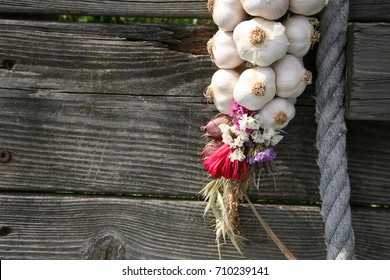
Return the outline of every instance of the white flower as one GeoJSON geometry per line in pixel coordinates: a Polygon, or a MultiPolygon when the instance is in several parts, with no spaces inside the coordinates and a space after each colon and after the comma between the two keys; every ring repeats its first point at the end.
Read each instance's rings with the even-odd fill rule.
{"type": "Polygon", "coordinates": [[[224,123],[223,123],[218,126],[222,133],[226,132],[230,130],[230,126],[224,123]]]}
{"type": "Polygon", "coordinates": [[[248,114],[243,114],[241,118],[239,120],[240,129],[244,131],[247,129],[259,129],[259,128],[261,124],[258,118],[254,118],[251,116],[246,115],[248,114]]]}
{"type": "Polygon", "coordinates": [[[283,138],[283,136],[278,134],[274,135],[271,139],[271,145],[274,146],[278,144],[283,138]]]}
{"type": "Polygon", "coordinates": [[[230,148],[237,148],[242,147],[244,143],[244,140],[240,135],[236,137],[230,145],[230,148]]]}
{"type": "Polygon", "coordinates": [[[265,128],[263,134],[264,139],[267,141],[268,141],[275,135],[275,131],[274,128],[270,127],[271,128],[265,128]]]}
{"type": "Polygon", "coordinates": [[[233,142],[233,139],[231,135],[230,136],[230,131],[226,131],[228,132],[223,132],[222,135],[222,142],[226,144],[230,144],[229,145],[233,142]]]}
{"type": "Polygon", "coordinates": [[[229,145],[231,149],[232,148],[238,148],[243,146],[244,142],[249,140],[249,136],[245,131],[241,131],[236,129],[235,126],[230,126],[226,124],[220,124],[219,127],[222,133],[222,142],[229,145]]]}
{"type": "Polygon", "coordinates": [[[252,138],[255,143],[259,143],[260,144],[265,142],[265,141],[260,130],[254,130],[251,134],[252,138]]]}
{"type": "Polygon", "coordinates": [[[234,160],[238,160],[241,161],[245,159],[246,158],[242,151],[240,150],[242,149],[235,149],[234,152],[232,152],[229,156],[230,160],[233,162],[234,160]]]}
{"type": "Polygon", "coordinates": [[[230,126],[226,124],[221,124],[218,126],[222,133],[222,142],[230,145],[233,141],[233,139],[230,132],[230,126]]]}
{"type": "Polygon", "coordinates": [[[230,128],[230,131],[236,135],[239,136],[244,140],[242,141],[247,141],[249,140],[249,136],[244,130],[240,130],[236,129],[237,128],[233,126],[233,127],[230,128]]]}
{"type": "Polygon", "coordinates": [[[263,124],[263,119],[262,115],[258,114],[257,113],[254,117],[257,122],[259,123],[259,127],[261,127],[262,122],[263,124]]]}
{"type": "Polygon", "coordinates": [[[284,137],[280,135],[277,134],[280,134],[273,129],[275,128],[265,128],[262,134],[259,129],[254,131],[253,131],[251,135],[254,142],[256,143],[263,144],[263,143],[267,146],[271,144],[272,145],[274,146],[275,145],[284,137]]]}

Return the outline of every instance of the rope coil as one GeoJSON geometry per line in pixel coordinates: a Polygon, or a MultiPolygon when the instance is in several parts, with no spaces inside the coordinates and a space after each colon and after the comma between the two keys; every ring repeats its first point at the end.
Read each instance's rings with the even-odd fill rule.
{"type": "Polygon", "coordinates": [[[347,171],[346,140],[346,134],[347,130],[344,118],[344,112],[343,101],[345,93],[345,68],[346,60],[345,47],[346,43],[349,11],[349,0],[332,0],[322,12],[320,22],[320,29],[321,37],[316,59],[318,74],[316,85],[316,121],[318,125],[317,134],[318,164],[321,176],[320,181],[320,194],[322,202],[321,214],[325,223],[325,242],[327,249],[327,259],[354,259],[354,233],[352,228],[351,211],[349,203],[350,195],[350,183],[347,171]]]}

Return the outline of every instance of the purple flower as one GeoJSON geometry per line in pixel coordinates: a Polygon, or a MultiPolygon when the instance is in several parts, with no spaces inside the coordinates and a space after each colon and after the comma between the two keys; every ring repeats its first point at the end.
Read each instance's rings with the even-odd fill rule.
{"type": "Polygon", "coordinates": [[[257,152],[255,152],[253,157],[249,156],[247,156],[247,160],[249,164],[260,163],[268,161],[270,161],[276,158],[276,153],[273,148],[269,148],[269,149],[263,151],[257,152]]]}
{"type": "Polygon", "coordinates": [[[247,156],[247,160],[248,164],[252,165],[256,163],[255,159],[252,157],[248,155],[247,156]]]}
{"type": "Polygon", "coordinates": [[[244,141],[244,145],[247,147],[250,147],[253,143],[253,141],[249,139],[249,141],[248,139],[245,143],[244,141]]]}

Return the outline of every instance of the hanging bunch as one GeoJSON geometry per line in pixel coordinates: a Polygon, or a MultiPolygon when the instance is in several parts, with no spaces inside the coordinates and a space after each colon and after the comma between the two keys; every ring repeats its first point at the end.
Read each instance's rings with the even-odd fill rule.
{"type": "Polygon", "coordinates": [[[245,239],[241,230],[238,209],[240,203],[245,197],[266,231],[286,256],[291,259],[295,258],[280,241],[257,212],[249,200],[247,193],[255,184],[256,171],[263,168],[269,171],[275,171],[276,146],[283,138],[283,130],[295,116],[295,101],[312,81],[312,74],[303,65],[302,58],[319,39],[320,35],[315,29],[318,20],[306,17],[321,12],[329,0],[208,0],[208,8],[219,30],[208,42],[207,47],[211,59],[219,69],[213,76],[205,94],[207,100],[214,103],[220,114],[211,120],[204,128],[204,134],[207,140],[201,159],[204,166],[214,179],[207,184],[201,192],[207,202],[205,214],[211,209],[216,219],[216,240],[220,254],[220,242],[228,237],[240,253],[245,239]]]}

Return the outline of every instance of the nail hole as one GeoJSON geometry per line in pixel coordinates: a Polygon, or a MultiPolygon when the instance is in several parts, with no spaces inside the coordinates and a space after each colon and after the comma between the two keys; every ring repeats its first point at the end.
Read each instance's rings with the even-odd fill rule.
{"type": "Polygon", "coordinates": [[[9,235],[12,231],[10,227],[6,226],[4,226],[0,228],[0,236],[5,236],[9,235]]]}
{"type": "Polygon", "coordinates": [[[4,60],[3,63],[3,67],[8,70],[12,70],[14,67],[16,63],[14,60],[4,60]]]}
{"type": "Polygon", "coordinates": [[[5,163],[9,161],[11,156],[10,153],[11,152],[5,151],[0,151],[0,162],[5,163]]]}

